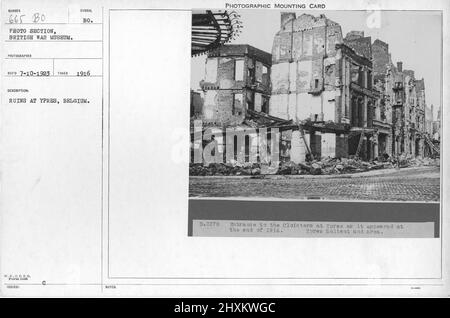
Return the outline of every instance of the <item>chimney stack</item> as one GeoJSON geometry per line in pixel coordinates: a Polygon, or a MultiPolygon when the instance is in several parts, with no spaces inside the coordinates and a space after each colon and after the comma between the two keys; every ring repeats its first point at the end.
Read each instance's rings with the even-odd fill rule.
{"type": "Polygon", "coordinates": [[[291,20],[295,20],[296,18],[296,13],[294,12],[281,12],[281,23],[280,27],[284,27],[282,26],[287,22],[291,20]]]}
{"type": "Polygon", "coordinates": [[[352,41],[356,39],[359,39],[364,37],[364,31],[351,31],[349,32],[348,32],[345,38],[348,41],[352,41]]]}
{"type": "Polygon", "coordinates": [[[402,72],[402,64],[404,63],[400,62],[397,62],[397,68],[399,72],[402,72]]]}

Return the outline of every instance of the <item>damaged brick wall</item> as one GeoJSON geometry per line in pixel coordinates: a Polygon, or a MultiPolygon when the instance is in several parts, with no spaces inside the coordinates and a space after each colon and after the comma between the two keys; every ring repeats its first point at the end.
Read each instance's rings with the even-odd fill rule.
{"type": "MultiPolygon", "coordinates": [[[[272,68],[271,73],[272,93],[269,110],[270,115],[296,121],[308,120],[320,122],[339,122],[341,116],[337,114],[341,107],[341,92],[337,85],[341,83],[337,79],[340,74],[338,68],[336,44],[343,42],[341,26],[322,15],[315,17],[306,13],[296,17],[295,13],[282,13],[280,30],[275,36],[272,51],[272,68]]],[[[336,136],[322,139],[321,132],[304,131],[313,155],[320,158],[324,154],[334,157],[336,148],[336,136]]],[[[304,161],[306,148],[302,148],[304,143],[297,140],[293,142],[298,148],[299,157],[304,161]]]]}
{"type": "Polygon", "coordinates": [[[342,43],[342,33],[339,25],[323,16],[316,17],[306,14],[297,17],[292,13],[283,15],[281,20],[282,24],[280,30],[275,36],[272,51],[272,70],[271,74],[272,94],[269,111],[271,115],[287,119],[302,120],[310,118],[318,120],[335,120],[335,107],[334,103],[335,95],[335,84],[336,80],[334,55],[336,54],[335,43],[342,43]],[[319,94],[323,91],[332,91],[324,97],[319,94]]]}
{"type": "Polygon", "coordinates": [[[371,37],[364,37],[364,32],[362,31],[350,31],[346,36],[344,40],[344,43],[351,48],[358,54],[368,59],[372,59],[372,50],[371,37]]]}
{"type": "Polygon", "coordinates": [[[380,75],[381,80],[385,76],[391,61],[390,62],[389,46],[388,44],[376,38],[372,45],[372,51],[373,69],[375,75],[380,75]]]}
{"type": "Polygon", "coordinates": [[[217,49],[210,52],[206,60],[205,71],[205,78],[200,84],[204,92],[204,104],[202,118],[205,122],[214,123],[220,125],[224,125],[232,123],[241,123],[245,117],[246,109],[259,110],[267,109],[270,95],[270,82],[269,82],[271,62],[271,54],[252,47],[248,45],[225,45],[217,49]]]}
{"type": "Polygon", "coordinates": [[[375,40],[373,48],[373,61],[376,66],[378,85],[383,95],[383,105],[385,113],[386,122],[392,124],[392,134],[386,137],[386,151],[395,156],[402,155],[423,157],[425,154],[424,136],[427,132],[425,122],[425,106],[426,108],[424,81],[415,79],[415,74],[414,70],[404,69],[401,61],[395,66],[391,61],[387,44],[379,40],[375,40]],[[384,78],[382,73],[386,69],[384,78]]]}
{"type": "MultiPolygon", "coordinates": [[[[205,119],[222,125],[234,121],[242,121],[248,109],[264,112],[276,117],[298,121],[309,120],[316,123],[334,123],[340,128],[327,129],[309,126],[305,131],[307,143],[314,156],[346,157],[355,154],[360,136],[364,137],[359,156],[365,159],[373,159],[384,153],[391,154],[407,153],[420,156],[424,142],[414,130],[425,128],[425,92],[423,82],[414,79],[414,71],[404,69],[400,61],[395,68],[392,62],[388,44],[378,39],[371,43],[371,37],[365,37],[363,31],[351,31],[343,38],[340,25],[322,15],[315,17],[308,14],[282,13],[280,30],[274,37],[272,55],[247,45],[230,45],[208,55],[204,80],[201,85],[205,92],[203,114],[205,119]]],[[[284,134],[286,158],[298,162],[305,161],[307,146],[296,130],[284,134]]]]}

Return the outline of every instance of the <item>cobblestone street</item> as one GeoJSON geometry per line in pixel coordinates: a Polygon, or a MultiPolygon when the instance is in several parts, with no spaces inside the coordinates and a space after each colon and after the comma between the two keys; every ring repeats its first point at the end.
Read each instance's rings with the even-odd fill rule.
{"type": "Polygon", "coordinates": [[[253,179],[249,177],[190,177],[190,197],[213,197],[254,198],[311,199],[338,200],[379,200],[402,201],[439,201],[440,195],[440,176],[439,167],[422,167],[406,168],[398,170],[393,169],[348,175],[332,176],[267,176],[261,179],[253,179]]]}

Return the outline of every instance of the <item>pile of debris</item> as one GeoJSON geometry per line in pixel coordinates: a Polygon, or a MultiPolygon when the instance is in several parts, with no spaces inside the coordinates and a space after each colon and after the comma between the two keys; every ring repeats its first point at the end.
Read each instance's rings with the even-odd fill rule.
{"type": "Polygon", "coordinates": [[[284,175],[288,174],[292,175],[297,174],[304,174],[319,175],[323,174],[327,175],[334,174],[340,174],[362,172],[372,170],[387,168],[392,168],[392,162],[380,162],[376,161],[368,162],[355,158],[350,159],[344,158],[339,159],[337,158],[325,158],[321,160],[314,160],[310,162],[302,164],[303,163],[298,164],[291,162],[282,163],[278,173],[284,175]]]}
{"type": "Polygon", "coordinates": [[[229,164],[219,163],[212,163],[208,165],[198,164],[191,164],[189,170],[190,176],[209,176],[250,175],[272,174],[289,175],[301,175],[308,174],[312,175],[331,174],[339,174],[360,172],[378,169],[389,168],[393,167],[392,162],[381,162],[375,161],[371,162],[367,162],[357,159],[346,159],[348,158],[336,159],[327,158],[320,160],[315,160],[305,163],[295,163],[291,161],[280,163],[278,167],[273,167],[266,165],[262,165],[259,163],[245,163],[241,165],[234,163],[229,164]]]}
{"type": "Polygon", "coordinates": [[[396,159],[392,159],[393,164],[400,168],[412,167],[423,166],[440,166],[440,162],[439,158],[415,158],[411,156],[407,156],[404,155],[400,156],[396,159]]]}
{"type": "Polygon", "coordinates": [[[258,163],[245,163],[242,165],[232,164],[216,163],[212,163],[206,166],[202,164],[190,164],[189,171],[189,176],[212,176],[247,175],[261,175],[261,165],[258,163]]]}
{"type": "Polygon", "coordinates": [[[326,175],[356,173],[380,169],[393,168],[400,168],[422,166],[439,166],[439,159],[425,158],[414,158],[406,156],[400,156],[396,158],[381,158],[370,162],[364,161],[358,158],[324,158],[321,160],[314,160],[303,163],[295,163],[291,161],[282,162],[276,167],[258,163],[246,163],[240,164],[236,162],[228,163],[212,163],[208,165],[198,164],[190,164],[189,173],[192,176],[238,176],[243,175],[254,176],[270,174],[287,175],[326,175]]]}

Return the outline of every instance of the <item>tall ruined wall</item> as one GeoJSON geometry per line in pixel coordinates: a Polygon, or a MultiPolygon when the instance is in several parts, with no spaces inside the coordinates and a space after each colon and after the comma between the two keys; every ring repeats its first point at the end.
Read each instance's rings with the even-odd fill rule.
{"type": "Polygon", "coordinates": [[[372,45],[372,58],[374,79],[374,83],[376,88],[380,93],[380,115],[378,119],[386,122],[387,123],[392,124],[392,101],[390,97],[391,92],[393,83],[389,83],[389,77],[388,73],[391,69],[393,67],[389,51],[389,45],[386,43],[376,38],[372,45]]]}
{"type": "Polygon", "coordinates": [[[357,39],[350,41],[345,41],[345,44],[351,48],[358,54],[367,58],[367,59],[371,59],[372,58],[372,54],[371,37],[364,37],[362,38],[357,39]]]}
{"type": "Polygon", "coordinates": [[[426,108],[425,89],[424,79],[423,78],[420,80],[416,80],[415,85],[416,83],[417,99],[418,99],[417,102],[418,108],[424,112],[425,112],[427,107],[426,108]]]}
{"type": "Polygon", "coordinates": [[[253,109],[258,111],[262,111],[266,109],[270,93],[270,84],[269,79],[270,75],[271,55],[268,53],[248,45],[225,45],[209,53],[205,63],[205,78],[199,83],[204,92],[204,104],[202,118],[205,122],[214,123],[221,125],[225,125],[243,121],[247,109],[253,109]]]}
{"type": "Polygon", "coordinates": [[[372,46],[372,50],[373,68],[375,74],[386,74],[387,69],[390,63],[389,49],[389,45],[386,43],[378,39],[377,39],[373,42],[372,46]]]}
{"type": "Polygon", "coordinates": [[[301,120],[309,118],[326,121],[330,120],[335,121],[336,110],[335,112],[336,60],[336,50],[335,45],[343,42],[342,33],[340,25],[328,19],[323,15],[316,17],[304,14],[296,18],[293,14],[283,16],[281,30],[275,35],[272,52],[272,67],[271,71],[272,93],[269,110],[270,115],[288,119],[301,120]]]}
{"type": "MultiPolygon", "coordinates": [[[[224,123],[230,121],[235,116],[243,116],[244,108],[244,95],[240,101],[233,102],[233,93],[242,93],[245,86],[245,73],[240,81],[235,79],[235,62],[236,58],[211,56],[206,59],[205,78],[201,85],[205,91],[203,113],[203,120],[209,122],[224,123]]],[[[243,57],[239,58],[244,61],[244,70],[247,65],[248,61],[243,57]]]]}
{"type": "Polygon", "coordinates": [[[433,133],[433,105],[430,106],[432,107],[425,106],[425,114],[424,119],[425,125],[424,129],[426,133],[427,133],[431,136],[433,133]]]}

